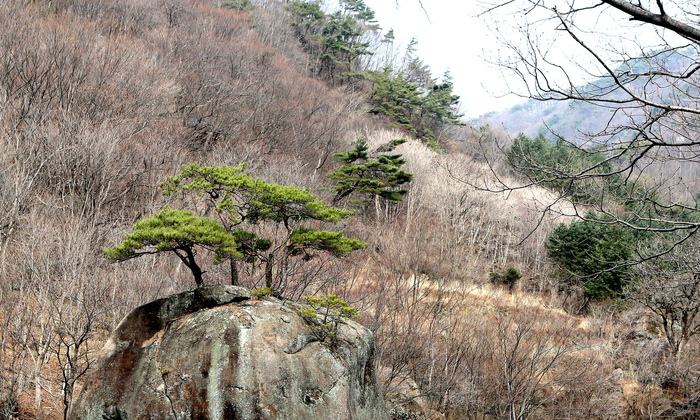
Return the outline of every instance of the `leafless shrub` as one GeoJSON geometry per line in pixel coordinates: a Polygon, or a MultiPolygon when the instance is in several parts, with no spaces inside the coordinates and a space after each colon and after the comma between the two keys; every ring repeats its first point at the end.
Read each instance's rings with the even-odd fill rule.
{"type": "MultiPolygon", "coordinates": [[[[644,306],[654,314],[660,323],[671,352],[676,355],[682,352],[685,345],[700,334],[700,262],[698,245],[700,242],[693,237],[674,247],[671,251],[657,258],[635,266],[638,281],[631,285],[630,297],[644,306]]],[[[670,238],[666,240],[658,239],[647,245],[653,248],[652,252],[658,254],[669,248],[668,241],[674,242],[678,238],[670,238]]]]}
{"type": "MultiPolygon", "coordinates": [[[[582,187],[594,183],[621,182],[627,189],[617,201],[609,194],[597,194],[592,201],[598,213],[624,227],[653,234],[679,232],[688,237],[695,235],[700,228],[698,220],[683,215],[698,210],[692,194],[669,194],[675,184],[686,184],[674,175],[661,177],[661,166],[690,167],[686,172],[693,173],[698,168],[698,118],[700,110],[696,92],[700,83],[698,76],[700,35],[697,19],[698,7],[694,1],[653,1],[605,0],[592,4],[577,0],[563,1],[518,0],[492,2],[485,8],[484,17],[507,10],[509,18],[519,28],[512,31],[499,31],[506,53],[497,59],[499,65],[515,82],[515,94],[541,102],[567,102],[573,106],[584,104],[601,114],[599,127],[580,129],[575,137],[566,139],[554,130],[550,130],[553,137],[583,154],[595,149],[605,156],[602,160],[557,172],[551,165],[538,171],[541,176],[521,182],[502,179],[492,190],[502,192],[558,181],[582,187]],[[619,201],[635,211],[620,212],[619,201]],[[585,75],[586,83],[576,83],[578,75],[585,75]],[[600,25],[594,15],[606,18],[600,25]],[[609,33],[603,27],[620,28],[609,33]]],[[[565,213],[595,223],[601,220],[586,216],[588,204],[574,203],[574,211],[565,213]]],[[[552,204],[571,197],[572,187],[557,195],[552,204]]],[[[545,207],[546,212],[558,212],[553,207],[545,207]]]]}

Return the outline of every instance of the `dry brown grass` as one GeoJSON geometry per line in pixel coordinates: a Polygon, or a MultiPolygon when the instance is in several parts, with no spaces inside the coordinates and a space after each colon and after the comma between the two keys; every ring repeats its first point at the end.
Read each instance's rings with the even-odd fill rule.
{"type": "MultiPolygon", "coordinates": [[[[361,96],[331,87],[306,75],[306,61],[277,2],[266,2],[251,15],[218,8],[208,1],[62,0],[49,2],[7,2],[0,5],[0,357],[0,403],[14,390],[26,417],[61,418],[63,385],[56,348],[69,335],[88,327],[88,338],[79,352],[81,366],[92,363],[107,333],[129,310],[145,302],[192,287],[188,274],[175,259],[160,255],[111,266],[101,257],[102,248],[117,241],[135,220],[171,202],[161,195],[158,185],[185,163],[232,164],[247,162],[252,173],[265,179],[308,187],[326,197],[330,196],[325,175],[333,165],[332,155],[363,133],[374,148],[404,134],[381,128],[381,122],[364,116],[361,96]]],[[[538,417],[572,418],[613,417],[624,412],[617,404],[618,390],[644,407],[662,407],[657,388],[642,382],[654,359],[643,354],[632,362],[619,353],[619,321],[611,311],[576,317],[565,312],[543,245],[549,230],[560,220],[548,218],[529,236],[551,194],[535,187],[508,195],[483,192],[462,181],[492,182],[487,165],[465,150],[457,135],[476,135],[470,130],[455,131],[449,153],[436,153],[414,139],[399,147],[415,180],[401,205],[381,205],[357,216],[342,227],[369,243],[368,251],[332,265],[317,261],[325,276],[309,289],[342,289],[362,312],[362,322],[375,332],[386,393],[394,398],[408,383],[433,408],[458,418],[474,413],[498,417],[517,402],[538,417]],[[530,327],[515,350],[516,362],[543,374],[534,384],[538,396],[522,390],[505,393],[502,367],[519,325],[530,327]],[[516,265],[525,277],[512,293],[488,283],[489,271],[516,265]],[[618,386],[611,370],[619,365],[638,369],[633,385],[618,386]],[[546,364],[560,350],[552,367],[546,364]]],[[[206,281],[223,284],[229,275],[223,267],[211,267],[206,281]]],[[[537,375],[515,379],[521,385],[532,384],[537,375]]],[[[696,366],[691,356],[683,366],[696,366]]]]}

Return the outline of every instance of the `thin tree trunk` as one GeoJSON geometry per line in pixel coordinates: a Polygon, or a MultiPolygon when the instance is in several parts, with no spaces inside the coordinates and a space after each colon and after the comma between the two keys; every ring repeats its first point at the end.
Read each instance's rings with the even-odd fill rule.
{"type": "Polygon", "coordinates": [[[41,391],[40,378],[38,373],[35,373],[34,380],[35,385],[34,394],[34,408],[38,409],[41,407],[42,395],[41,391]]]}
{"type": "Polygon", "coordinates": [[[193,275],[197,287],[203,286],[203,273],[201,269],[196,262],[194,254],[192,248],[186,248],[185,251],[187,255],[186,261],[184,261],[191,271],[193,275]]]}
{"type": "Polygon", "coordinates": [[[381,211],[381,207],[378,194],[377,196],[376,194],[374,197],[375,210],[376,214],[376,222],[379,222],[380,218],[381,211]]]}
{"type": "Polygon", "coordinates": [[[273,266],[274,264],[274,256],[271,252],[271,254],[269,254],[266,263],[265,276],[266,284],[265,282],[266,287],[272,289],[273,266]]]}
{"type": "Polygon", "coordinates": [[[279,288],[281,292],[286,288],[287,284],[288,275],[289,255],[289,248],[285,247],[281,263],[281,276],[279,288]]]}
{"type": "Polygon", "coordinates": [[[231,285],[236,286],[239,284],[239,275],[238,270],[237,263],[234,259],[230,259],[231,285]]]}

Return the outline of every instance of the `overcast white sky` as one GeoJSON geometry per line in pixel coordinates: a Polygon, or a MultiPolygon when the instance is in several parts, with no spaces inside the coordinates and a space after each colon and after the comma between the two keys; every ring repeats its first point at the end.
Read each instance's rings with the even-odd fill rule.
{"type": "MultiPolygon", "coordinates": [[[[524,42],[520,29],[527,19],[531,22],[538,22],[538,38],[544,48],[553,47],[549,52],[548,58],[567,66],[567,77],[571,77],[575,84],[581,84],[602,73],[595,70],[597,66],[590,55],[573,42],[564,31],[554,31],[555,21],[541,18],[548,15],[533,13],[526,18],[520,13],[515,13],[523,2],[518,2],[506,8],[490,13],[485,17],[477,16],[496,0],[422,0],[425,11],[421,8],[419,0],[364,0],[376,13],[376,18],[384,30],[394,29],[397,40],[405,45],[414,36],[418,41],[418,54],[433,70],[434,76],[440,76],[446,69],[450,70],[455,83],[456,93],[461,96],[463,112],[467,118],[473,118],[489,112],[506,108],[524,101],[515,95],[506,95],[509,90],[508,82],[522,93],[522,85],[510,74],[505,74],[496,66],[488,62],[497,61],[499,56],[510,56],[511,52],[498,40],[499,36],[517,44],[524,42]]],[[[673,38],[663,31],[653,30],[648,26],[633,22],[618,11],[608,7],[589,10],[576,14],[577,22],[586,32],[577,31],[577,35],[589,45],[594,45],[598,53],[609,58],[619,58],[616,52],[624,50],[634,55],[636,49],[656,46],[664,37],[673,38]]],[[[582,0],[576,5],[597,4],[597,0],[582,0]]],[[[556,80],[557,76],[556,72],[548,74],[549,81],[556,80]]],[[[565,8],[567,0],[550,0],[550,5],[560,1],[565,8]]],[[[678,44],[684,44],[684,40],[677,38],[678,44]]]]}
{"type": "Polygon", "coordinates": [[[475,16],[484,9],[478,0],[423,0],[426,12],[421,9],[418,0],[365,0],[376,13],[377,19],[384,30],[394,29],[397,40],[405,44],[414,36],[418,41],[418,54],[433,70],[434,75],[439,76],[448,68],[453,75],[456,90],[462,100],[462,111],[468,119],[488,112],[509,107],[522,100],[512,96],[497,98],[506,91],[502,76],[496,67],[487,63],[486,58],[496,57],[499,45],[492,30],[488,28],[483,18],[479,19],[475,16]]]}

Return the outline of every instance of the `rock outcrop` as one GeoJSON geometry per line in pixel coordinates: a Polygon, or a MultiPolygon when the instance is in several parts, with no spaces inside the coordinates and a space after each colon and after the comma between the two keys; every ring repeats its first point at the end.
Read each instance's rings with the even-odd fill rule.
{"type": "Polygon", "coordinates": [[[274,298],[252,299],[247,289],[231,286],[212,286],[158,300],[135,309],[118,326],[105,346],[97,367],[90,375],[71,413],[71,419],[98,420],[113,419],[385,419],[386,414],[373,369],[374,341],[369,330],[352,321],[341,323],[334,346],[318,341],[306,321],[293,309],[274,298]]]}

